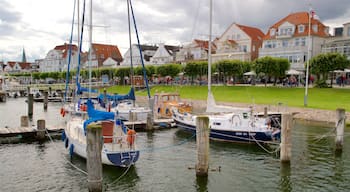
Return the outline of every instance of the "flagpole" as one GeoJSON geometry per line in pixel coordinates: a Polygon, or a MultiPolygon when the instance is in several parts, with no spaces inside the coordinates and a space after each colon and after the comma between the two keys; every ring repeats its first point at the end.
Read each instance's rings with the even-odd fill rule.
{"type": "Polygon", "coordinates": [[[311,15],[310,17],[311,11],[311,5],[309,11],[308,15],[309,19],[308,28],[308,44],[307,63],[306,67],[305,88],[304,105],[306,108],[308,104],[308,91],[309,75],[309,65],[310,61],[311,43],[311,15]]]}

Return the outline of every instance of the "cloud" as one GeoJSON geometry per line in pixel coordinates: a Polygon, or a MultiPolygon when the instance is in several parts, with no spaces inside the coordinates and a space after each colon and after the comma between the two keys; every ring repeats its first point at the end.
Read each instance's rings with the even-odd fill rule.
{"type": "MultiPolygon", "coordinates": [[[[73,11],[73,0],[52,1],[42,0],[0,0],[0,52],[2,57],[15,58],[21,53],[22,47],[25,47],[27,55],[43,58],[50,49],[69,41],[73,11]],[[8,51],[9,47],[16,50],[8,51]]],[[[154,0],[132,0],[134,10],[141,43],[165,43],[180,44],[191,41],[193,38],[208,39],[209,31],[209,0],[178,0],[174,1],[154,0]]],[[[309,11],[309,3],[325,25],[338,26],[349,21],[350,12],[348,0],[302,0],[297,1],[285,0],[246,0],[242,1],[226,0],[213,0],[213,36],[219,36],[234,22],[241,24],[260,28],[264,33],[272,25],[292,12],[309,11]]],[[[116,44],[124,53],[129,46],[128,33],[127,10],[126,0],[115,0],[111,1],[99,0],[93,0],[93,41],[99,43],[116,44]]],[[[85,27],[84,49],[87,51],[88,31],[85,27]]],[[[86,10],[86,25],[89,21],[89,0],[88,0],[86,10]]],[[[134,29],[132,29],[132,42],[136,43],[134,29]]],[[[76,41],[76,24],[73,37],[76,41]]]]}

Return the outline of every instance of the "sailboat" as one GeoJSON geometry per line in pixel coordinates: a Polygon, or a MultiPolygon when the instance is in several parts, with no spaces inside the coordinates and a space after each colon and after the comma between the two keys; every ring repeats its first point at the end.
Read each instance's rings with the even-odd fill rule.
{"type": "MultiPolygon", "coordinates": [[[[88,89],[81,87],[77,80],[77,89],[76,93],[77,95],[84,91],[89,92],[89,98],[86,100],[78,99],[73,108],[70,112],[69,111],[67,124],[62,136],[65,146],[69,151],[70,155],[76,154],[84,158],[87,158],[87,146],[86,129],[89,124],[93,122],[96,122],[100,124],[102,128],[103,141],[101,155],[103,164],[121,167],[128,167],[135,164],[139,158],[140,152],[137,148],[136,143],[136,132],[132,129],[127,128],[115,113],[102,110],[95,109],[98,105],[98,103],[93,101],[90,96],[92,90],[90,85],[88,89]]],[[[91,73],[92,28],[92,0],[90,0],[90,38],[89,36],[90,47],[89,68],[91,73]]],[[[85,5],[85,0],[84,1],[84,5],[82,29],[84,25],[85,5]]],[[[64,109],[62,113],[66,113],[64,109]]],[[[73,17],[73,24],[74,22],[74,15],[73,17]]]]}
{"type": "MultiPolygon", "coordinates": [[[[117,104],[114,108],[111,109],[111,111],[117,113],[118,117],[124,120],[131,121],[135,121],[146,122],[148,114],[152,114],[152,110],[149,108],[151,107],[144,106],[146,107],[138,106],[135,101],[135,96],[133,99],[125,100],[123,100],[117,104]]],[[[132,5],[130,0],[127,0],[128,16],[129,38],[130,57],[131,83],[131,90],[134,91],[134,81],[133,60],[131,38],[131,23],[130,10],[131,12],[131,17],[132,15],[135,30],[138,43],[138,49],[140,53],[141,60],[146,88],[148,93],[148,98],[151,98],[150,93],[144,64],[143,57],[137,30],[135,18],[132,5]]]]}
{"type": "MultiPolygon", "coordinates": [[[[276,126],[274,128],[270,118],[262,118],[254,115],[251,108],[240,108],[227,106],[217,105],[211,90],[211,52],[212,42],[211,38],[212,30],[212,0],[210,0],[210,16],[208,50],[208,86],[207,107],[206,111],[209,118],[210,134],[209,138],[213,140],[246,143],[263,143],[277,140],[280,135],[280,131],[276,126]]],[[[173,118],[179,128],[189,131],[195,134],[196,132],[196,121],[197,115],[186,113],[181,113],[175,108],[173,108],[173,118]]]]}

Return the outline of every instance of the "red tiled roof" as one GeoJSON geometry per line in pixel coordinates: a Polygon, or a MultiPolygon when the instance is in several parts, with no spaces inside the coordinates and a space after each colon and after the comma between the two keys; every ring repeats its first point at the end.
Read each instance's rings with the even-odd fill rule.
{"type": "Polygon", "coordinates": [[[98,59],[104,58],[103,59],[103,60],[108,59],[106,58],[110,57],[117,61],[121,62],[123,59],[120,52],[118,47],[114,45],[97,44],[95,43],[93,44],[92,44],[94,52],[96,55],[98,59]]]}
{"type": "MultiPolygon", "coordinates": [[[[292,13],[287,16],[271,26],[264,37],[264,39],[273,39],[276,37],[274,36],[270,37],[270,29],[274,28],[275,30],[276,28],[276,35],[279,26],[286,22],[288,22],[292,24],[297,26],[301,24],[304,25],[304,32],[300,33],[299,34],[298,27],[296,27],[295,32],[294,32],[293,36],[308,36],[309,27],[309,13],[307,12],[298,12],[296,13],[292,13]]],[[[330,35],[325,32],[325,30],[327,27],[322,23],[318,20],[312,17],[311,22],[311,27],[316,24],[318,25],[318,30],[319,31],[315,32],[311,29],[311,35],[323,37],[326,37],[330,35]]]]}
{"type": "Polygon", "coordinates": [[[9,65],[12,69],[16,64],[17,63],[18,63],[22,70],[23,69],[30,69],[31,67],[31,63],[27,62],[22,62],[8,61],[7,64],[8,67],[9,65]]]}
{"type": "MultiPolygon", "coordinates": [[[[209,46],[208,41],[204,40],[194,39],[194,43],[198,45],[195,47],[199,47],[204,49],[207,50],[209,49],[209,46]]],[[[212,51],[213,53],[216,48],[216,45],[212,42],[212,51]]]]}
{"type": "Polygon", "coordinates": [[[252,40],[253,41],[261,41],[264,36],[264,33],[259,29],[254,27],[246,26],[238,24],[236,24],[239,28],[247,34],[252,40]]]}
{"type": "MultiPolygon", "coordinates": [[[[61,57],[66,58],[69,52],[70,44],[66,44],[66,43],[63,45],[59,45],[54,48],[55,50],[59,50],[63,52],[63,56],[61,57]]],[[[78,47],[76,45],[72,44],[71,47],[72,45],[72,51],[78,51],[78,47]]]]}

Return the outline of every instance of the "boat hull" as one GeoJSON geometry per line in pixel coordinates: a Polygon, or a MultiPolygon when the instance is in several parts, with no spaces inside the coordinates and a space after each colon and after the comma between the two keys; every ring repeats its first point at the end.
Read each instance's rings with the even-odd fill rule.
{"type": "MultiPolygon", "coordinates": [[[[273,141],[273,138],[270,132],[259,132],[237,131],[227,131],[214,129],[210,129],[210,133],[209,138],[212,140],[216,140],[230,142],[248,143],[265,142],[273,141]]],[[[196,128],[195,126],[186,124],[175,119],[175,122],[180,129],[196,134],[196,128]]]]}

